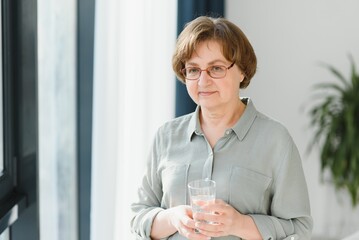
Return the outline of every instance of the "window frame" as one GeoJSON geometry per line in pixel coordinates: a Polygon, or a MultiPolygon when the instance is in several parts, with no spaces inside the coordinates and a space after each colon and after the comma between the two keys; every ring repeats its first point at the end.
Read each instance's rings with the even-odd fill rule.
{"type": "Polygon", "coordinates": [[[1,44],[2,52],[2,85],[3,120],[3,162],[4,164],[3,171],[0,177],[0,201],[3,201],[11,195],[12,191],[15,186],[16,182],[15,166],[14,165],[15,162],[13,158],[13,141],[12,137],[13,127],[13,115],[12,108],[13,110],[12,93],[12,83],[10,73],[11,75],[11,61],[12,63],[11,55],[9,51],[11,42],[10,38],[11,34],[9,34],[11,30],[9,27],[8,22],[9,17],[8,14],[8,1],[1,1],[1,27],[2,35],[1,33],[2,40],[1,38],[2,46],[1,44]]]}
{"type": "Polygon", "coordinates": [[[2,20],[2,4],[0,4],[0,50],[0,135],[1,139],[0,144],[0,176],[1,176],[4,169],[4,147],[3,128],[3,79],[2,62],[3,64],[2,58],[3,60],[2,53],[3,52],[2,45],[2,20]]]}
{"type": "Polygon", "coordinates": [[[3,159],[4,167],[0,179],[0,235],[7,229],[10,231],[12,224],[16,221],[27,206],[27,200],[24,194],[18,193],[16,189],[17,185],[17,164],[18,160],[15,156],[14,145],[16,130],[14,121],[16,120],[14,109],[15,105],[14,84],[14,58],[11,51],[14,49],[14,29],[10,26],[14,21],[12,13],[14,6],[11,0],[1,0],[1,33],[2,65],[2,73],[0,81],[2,81],[2,85],[3,123],[3,159]]]}

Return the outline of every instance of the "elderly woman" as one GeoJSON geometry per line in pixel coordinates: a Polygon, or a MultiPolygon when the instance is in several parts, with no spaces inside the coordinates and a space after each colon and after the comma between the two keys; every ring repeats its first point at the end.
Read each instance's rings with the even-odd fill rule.
{"type": "Polygon", "coordinates": [[[214,238],[219,239],[311,239],[312,221],[306,183],[302,167],[300,156],[293,140],[284,126],[261,113],[257,111],[251,99],[240,97],[240,89],[247,87],[256,71],[256,57],[253,49],[246,36],[236,25],[222,18],[212,18],[202,16],[188,23],[178,38],[173,58],[173,68],[177,76],[185,85],[190,96],[198,106],[194,112],[165,123],[157,132],[148,160],[147,169],[138,192],[138,201],[132,204],[134,216],[131,222],[132,230],[138,239],[190,239],[197,240],[214,238]],[[215,180],[217,187],[215,202],[204,206],[205,212],[193,213],[189,204],[187,185],[189,181],[206,178],[215,180]]]}

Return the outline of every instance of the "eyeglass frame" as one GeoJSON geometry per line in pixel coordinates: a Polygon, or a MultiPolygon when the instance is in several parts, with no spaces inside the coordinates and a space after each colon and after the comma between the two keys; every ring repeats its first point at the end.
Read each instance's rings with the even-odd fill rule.
{"type": "Polygon", "coordinates": [[[198,67],[189,67],[181,69],[181,72],[183,76],[184,76],[186,80],[195,81],[199,79],[203,71],[206,71],[209,76],[214,79],[218,79],[223,78],[226,76],[227,72],[227,70],[231,69],[235,64],[235,62],[234,62],[229,66],[227,67],[223,65],[212,65],[206,68],[207,69],[202,69],[198,67]],[[209,68],[213,68],[211,67],[224,67],[225,71],[224,76],[218,77],[214,77],[212,76],[210,70],[209,72],[209,68]],[[200,70],[198,78],[194,79],[188,79],[185,73],[185,72],[187,68],[192,68],[200,70]]]}

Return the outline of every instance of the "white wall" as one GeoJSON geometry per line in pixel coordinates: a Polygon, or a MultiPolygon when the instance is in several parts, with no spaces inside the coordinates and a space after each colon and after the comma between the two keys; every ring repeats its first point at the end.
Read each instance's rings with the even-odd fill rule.
{"type": "Polygon", "coordinates": [[[263,1],[255,0],[248,1],[226,0],[226,15],[228,19],[239,25],[249,38],[255,49],[258,59],[258,71],[248,89],[242,92],[242,96],[246,95],[252,97],[258,109],[283,123],[290,131],[302,155],[304,168],[307,179],[314,222],[313,235],[318,236],[325,236],[325,239],[331,238],[338,239],[359,230],[359,207],[353,211],[350,207],[350,200],[345,192],[335,192],[331,186],[320,181],[318,149],[314,150],[310,155],[306,154],[309,140],[313,134],[309,127],[309,118],[307,113],[313,84],[335,78],[318,64],[324,62],[335,66],[348,77],[350,64],[349,65],[348,54],[352,54],[359,68],[359,1],[355,0],[340,1],[336,0],[306,0],[298,1],[276,0],[263,1]]]}

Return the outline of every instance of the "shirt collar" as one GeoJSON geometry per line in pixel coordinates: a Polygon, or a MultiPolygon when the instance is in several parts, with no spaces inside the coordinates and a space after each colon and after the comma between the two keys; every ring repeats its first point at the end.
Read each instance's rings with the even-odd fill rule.
{"type": "MultiPolygon", "coordinates": [[[[232,128],[235,133],[240,141],[242,141],[248,132],[254,121],[257,115],[257,111],[251,99],[249,98],[241,98],[241,101],[246,104],[246,107],[242,115],[236,124],[232,128]]],[[[191,117],[188,128],[187,135],[189,140],[191,141],[193,134],[202,135],[202,131],[200,125],[199,118],[200,106],[197,106],[194,112],[191,117]]]]}
{"type": "Polygon", "coordinates": [[[248,132],[254,122],[257,115],[257,111],[251,99],[249,98],[241,98],[242,102],[246,104],[246,107],[242,115],[235,125],[234,125],[232,129],[236,134],[239,140],[242,141],[248,132]]]}
{"type": "Polygon", "coordinates": [[[188,128],[187,135],[189,140],[191,141],[193,134],[201,135],[202,133],[202,131],[200,126],[199,117],[200,107],[198,104],[194,112],[191,117],[188,128]]]}

